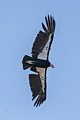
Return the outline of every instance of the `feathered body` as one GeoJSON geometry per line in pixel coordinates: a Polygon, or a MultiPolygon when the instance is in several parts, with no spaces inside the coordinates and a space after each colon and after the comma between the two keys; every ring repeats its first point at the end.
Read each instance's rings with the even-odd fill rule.
{"type": "Polygon", "coordinates": [[[23,63],[25,63],[25,66],[23,68],[24,70],[27,69],[27,66],[30,65],[29,67],[32,66],[36,67],[37,65],[37,67],[46,68],[50,66],[50,62],[47,60],[39,59],[35,58],[25,55],[23,59],[23,63]],[[28,60],[28,58],[29,58],[29,59],[28,60]]]}

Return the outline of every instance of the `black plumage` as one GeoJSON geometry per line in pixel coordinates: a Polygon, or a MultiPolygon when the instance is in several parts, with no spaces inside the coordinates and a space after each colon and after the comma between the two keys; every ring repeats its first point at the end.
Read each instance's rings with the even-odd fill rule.
{"type": "Polygon", "coordinates": [[[33,57],[31,57],[27,55],[24,56],[22,61],[23,67],[24,70],[28,68],[30,68],[31,71],[35,72],[35,74],[29,74],[29,82],[32,93],[32,99],[33,101],[36,97],[36,100],[34,104],[35,107],[36,105],[36,107],[41,105],[46,99],[46,72],[48,67],[53,67],[54,69],[54,65],[51,64],[48,59],[49,59],[49,53],[53,39],[54,35],[55,27],[55,22],[54,18],[50,15],[50,17],[48,14],[47,18],[45,15],[46,27],[42,22],[42,27],[44,31],[44,32],[40,30],[33,44],[32,49],[32,53],[31,51],[32,56],[33,57]]]}

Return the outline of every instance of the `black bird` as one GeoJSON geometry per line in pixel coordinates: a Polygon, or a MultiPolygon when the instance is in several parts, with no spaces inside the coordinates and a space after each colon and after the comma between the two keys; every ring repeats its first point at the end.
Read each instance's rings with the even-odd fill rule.
{"type": "Polygon", "coordinates": [[[54,68],[54,65],[51,64],[48,59],[49,55],[49,53],[53,39],[55,28],[55,22],[54,18],[50,15],[50,17],[48,14],[47,18],[45,15],[46,27],[42,22],[42,27],[44,31],[43,33],[43,31],[39,31],[39,33],[38,33],[36,38],[33,44],[32,50],[31,55],[32,53],[32,57],[31,57],[27,55],[25,55],[22,61],[23,67],[24,70],[30,68],[30,70],[35,72],[35,74],[29,74],[29,82],[32,93],[32,99],[33,101],[36,97],[36,100],[34,104],[35,107],[36,105],[36,107],[41,105],[46,99],[46,72],[48,67],[50,67],[54,68]]]}

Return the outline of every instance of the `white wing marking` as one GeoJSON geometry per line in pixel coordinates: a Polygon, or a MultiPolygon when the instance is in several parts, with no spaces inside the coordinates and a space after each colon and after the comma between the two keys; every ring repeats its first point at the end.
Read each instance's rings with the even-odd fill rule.
{"type": "Polygon", "coordinates": [[[26,63],[30,64],[34,64],[33,63],[31,60],[27,60],[26,63]]]}
{"type": "Polygon", "coordinates": [[[35,63],[36,61],[27,60],[26,63],[31,64],[31,65],[35,63]]]}
{"type": "Polygon", "coordinates": [[[37,72],[39,72],[40,80],[41,78],[42,87],[42,91],[45,92],[45,78],[46,80],[45,75],[45,68],[42,68],[36,67],[37,72]]]}
{"type": "Polygon", "coordinates": [[[41,53],[39,53],[38,58],[38,59],[42,59],[46,60],[47,59],[47,55],[49,47],[49,46],[51,39],[52,34],[50,34],[49,37],[49,39],[46,44],[41,53]]]}

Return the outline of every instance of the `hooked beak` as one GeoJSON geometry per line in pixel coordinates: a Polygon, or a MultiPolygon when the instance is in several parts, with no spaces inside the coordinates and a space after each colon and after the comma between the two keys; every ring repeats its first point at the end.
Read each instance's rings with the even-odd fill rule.
{"type": "Polygon", "coordinates": [[[55,66],[54,65],[50,63],[50,67],[55,68],[55,66]]]}

